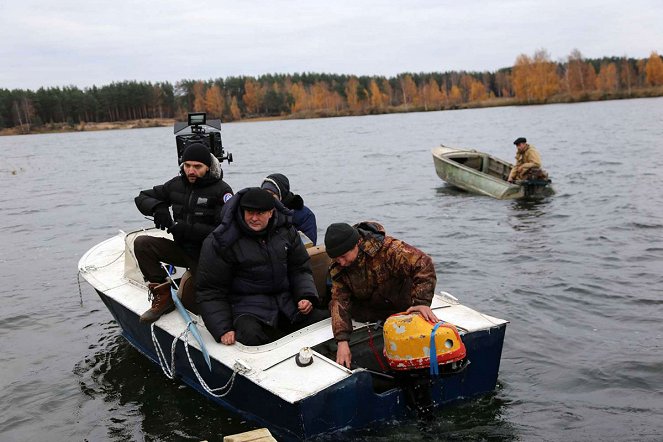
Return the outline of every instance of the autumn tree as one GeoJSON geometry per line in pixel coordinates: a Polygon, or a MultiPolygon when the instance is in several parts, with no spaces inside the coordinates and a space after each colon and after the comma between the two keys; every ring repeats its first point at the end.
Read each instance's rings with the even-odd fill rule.
{"type": "Polygon", "coordinates": [[[259,110],[264,94],[264,90],[255,80],[251,79],[246,79],[244,86],[245,94],[241,97],[246,108],[247,113],[252,114],[257,114],[259,110]]]}
{"type": "Polygon", "coordinates": [[[512,76],[513,87],[516,98],[530,102],[544,102],[559,91],[559,79],[557,75],[555,63],[551,61],[547,51],[541,49],[536,51],[533,58],[523,54],[518,57],[514,66],[512,76]]]}
{"type": "Polygon", "coordinates": [[[659,86],[663,85],[663,61],[657,52],[653,51],[650,56],[646,63],[645,71],[646,75],[646,83],[651,86],[659,86]]]}
{"type": "Polygon", "coordinates": [[[356,76],[351,76],[348,80],[346,84],[345,89],[346,98],[349,110],[353,113],[358,113],[361,109],[361,105],[358,91],[360,87],[359,82],[356,76]]]}
{"type": "Polygon", "coordinates": [[[409,104],[416,104],[417,101],[419,101],[418,93],[416,84],[410,74],[406,74],[400,77],[400,81],[402,96],[402,102],[405,106],[407,108],[409,104]]]}
{"type": "Polygon", "coordinates": [[[457,85],[453,85],[450,90],[448,96],[448,100],[450,105],[455,107],[462,103],[463,99],[462,93],[460,89],[457,85]]]}
{"type": "Polygon", "coordinates": [[[205,96],[205,110],[211,117],[221,118],[223,113],[225,104],[223,94],[220,87],[216,84],[207,89],[205,96]]]}
{"type": "Polygon", "coordinates": [[[617,90],[618,86],[617,69],[615,63],[602,63],[600,69],[599,73],[597,77],[596,84],[597,89],[603,92],[613,92],[617,90]]]}
{"type": "Polygon", "coordinates": [[[205,84],[201,81],[196,81],[193,86],[193,92],[194,96],[193,109],[194,112],[205,112],[205,84]]]}
{"type": "Polygon", "coordinates": [[[574,49],[568,57],[566,73],[565,74],[565,81],[567,92],[572,96],[577,96],[586,93],[595,89],[596,83],[596,72],[594,68],[590,63],[586,63],[581,53],[578,49],[574,49]]]}
{"type": "Polygon", "coordinates": [[[385,110],[387,106],[388,101],[388,97],[381,91],[379,85],[375,79],[371,79],[369,86],[369,102],[371,109],[381,112],[385,110]]]}
{"type": "Polygon", "coordinates": [[[445,103],[446,95],[440,88],[437,82],[434,78],[430,78],[429,81],[423,84],[421,92],[421,96],[424,107],[425,110],[434,109],[439,110],[443,108],[445,103]]]}
{"type": "Polygon", "coordinates": [[[291,106],[291,112],[296,113],[301,112],[306,110],[310,110],[310,98],[308,92],[301,82],[298,82],[291,85],[289,92],[293,98],[293,103],[291,106]]]}
{"type": "Polygon", "coordinates": [[[232,119],[232,120],[236,121],[241,119],[241,112],[240,108],[238,104],[237,96],[233,96],[231,100],[230,111],[230,115],[232,119]]]}
{"type": "Polygon", "coordinates": [[[383,78],[381,82],[381,91],[383,92],[384,96],[386,99],[386,105],[390,107],[393,101],[393,89],[389,81],[385,78],[383,78]]]}

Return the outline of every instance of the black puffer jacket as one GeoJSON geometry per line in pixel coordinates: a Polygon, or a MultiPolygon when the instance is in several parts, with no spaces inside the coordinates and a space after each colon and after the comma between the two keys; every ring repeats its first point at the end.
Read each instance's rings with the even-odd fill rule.
{"type": "Polygon", "coordinates": [[[233,329],[233,322],[238,316],[246,314],[252,315],[273,326],[278,326],[279,312],[294,323],[302,319],[297,307],[297,301],[304,299],[317,303],[318,297],[313,279],[309,256],[296,230],[291,223],[292,212],[276,200],[276,210],[265,231],[258,233],[251,230],[245,223],[239,201],[247,189],[243,189],[229,201],[223,211],[221,223],[203,243],[196,281],[196,296],[205,325],[215,339],[219,342],[222,335],[233,329]]]}
{"type": "Polygon", "coordinates": [[[218,160],[213,157],[212,164],[208,173],[191,185],[184,174],[183,170],[180,170],[180,174],[165,183],[143,191],[135,198],[136,205],[140,212],[147,216],[153,216],[156,207],[164,204],[172,207],[174,222],[186,223],[188,227],[183,235],[174,237],[175,242],[179,245],[189,254],[197,258],[203,241],[219,223],[221,218],[221,210],[224,204],[233,194],[231,187],[222,179],[222,172],[218,160]]]}

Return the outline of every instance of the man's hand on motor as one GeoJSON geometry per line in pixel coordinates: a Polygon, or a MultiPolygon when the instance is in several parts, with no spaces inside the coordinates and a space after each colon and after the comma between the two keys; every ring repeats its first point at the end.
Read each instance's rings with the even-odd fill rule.
{"type": "Polygon", "coordinates": [[[440,321],[433,312],[429,306],[421,305],[416,305],[418,306],[413,306],[407,309],[406,313],[410,313],[414,312],[418,313],[426,320],[432,323],[436,323],[440,321]]]}

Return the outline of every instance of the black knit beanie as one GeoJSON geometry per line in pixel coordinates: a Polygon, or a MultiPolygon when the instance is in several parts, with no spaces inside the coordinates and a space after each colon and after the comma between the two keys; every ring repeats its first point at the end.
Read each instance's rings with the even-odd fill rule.
{"type": "Polygon", "coordinates": [[[353,248],[359,242],[359,235],[358,230],[346,223],[333,223],[326,230],[324,241],[327,254],[333,259],[344,254],[353,248]]]}
{"type": "Polygon", "coordinates": [[[209,167],[211,166],[211,154],[209,149],[204,144],[200,143],[193,143],[187,147],[182,155],[182,162],[189,161],[196,161],[204,164],[209,167]]]}

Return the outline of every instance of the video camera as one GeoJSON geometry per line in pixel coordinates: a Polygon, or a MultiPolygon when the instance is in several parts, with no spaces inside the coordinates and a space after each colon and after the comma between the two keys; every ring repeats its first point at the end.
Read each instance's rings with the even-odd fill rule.
{"type": "Polygon", "coordinates": [[[221,137],[221,120],[206,120],[206,112],[197,112],[193,113],[188,113],[188,118],[187,122],[175,122],[174,127],[174,133],[176,137],[178,164],[182,163],[181,159],[184,151],[190,144],[197,143],[201,143],[207,146],[210,151],[221,163],[225,160],[230,164],[233,160],[232,153],[226,153],[223,148],[221,137]],[[206,133],[206,126],[208,130],[206,133]]]}

